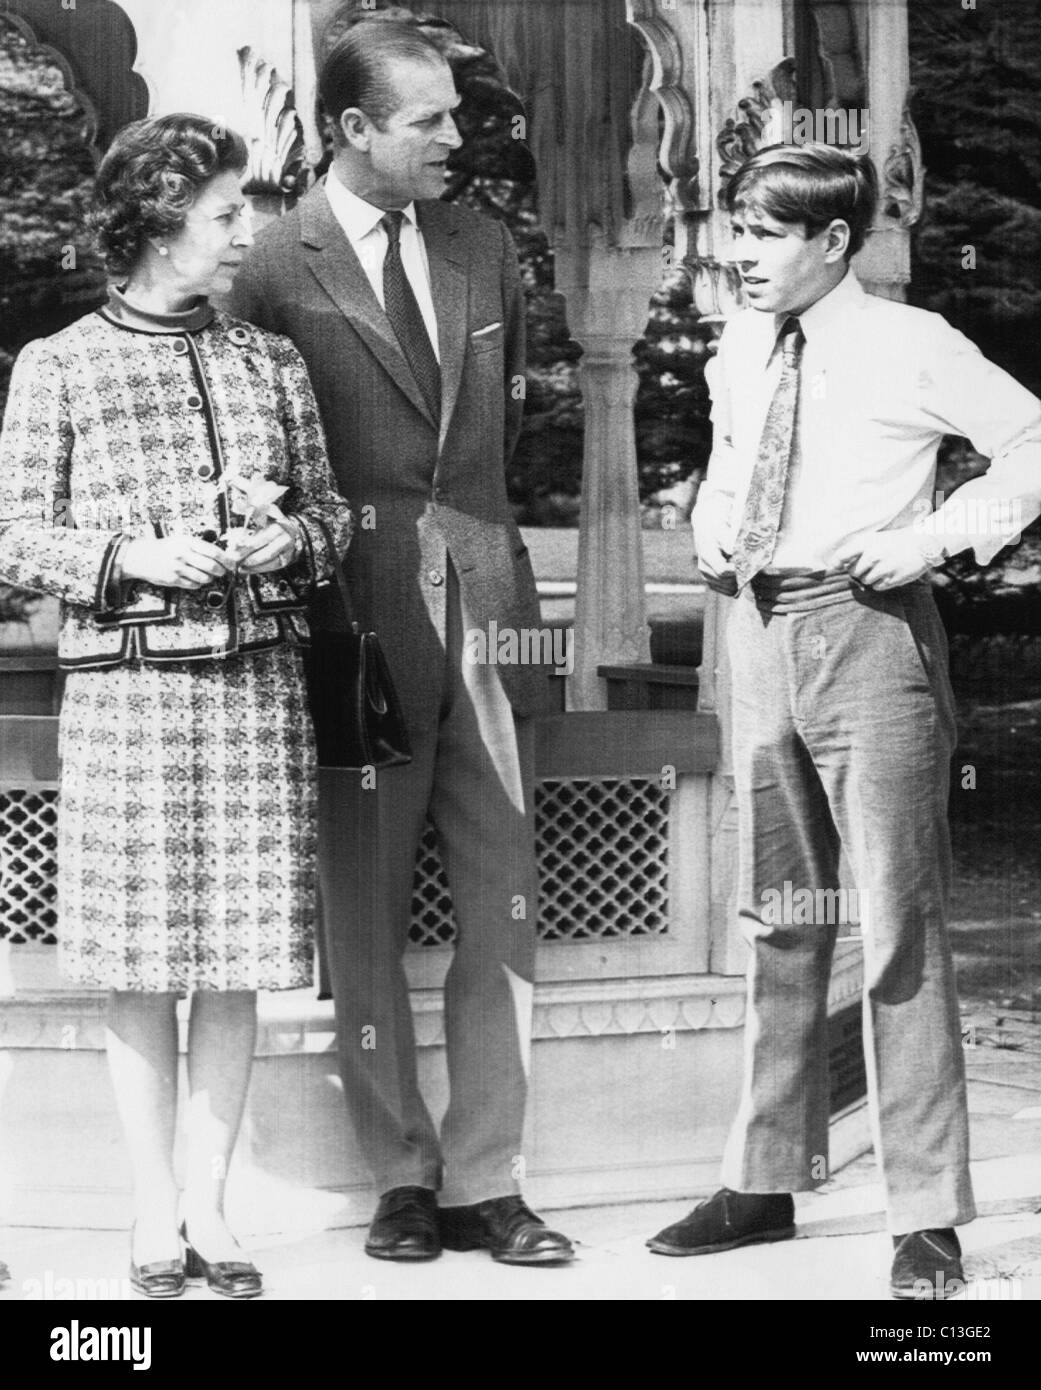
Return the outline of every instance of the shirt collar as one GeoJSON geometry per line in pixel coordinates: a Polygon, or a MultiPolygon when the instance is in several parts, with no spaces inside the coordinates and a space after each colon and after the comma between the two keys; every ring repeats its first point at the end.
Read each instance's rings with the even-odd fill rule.
{"type": "MultiPolygon", "coordinates": [[[[842,279],[833,289],[816,301],[797,317],[807,343],[815,337],[838,331],[844,333],[846,325],[844,321],[849,312],[862,306],[866,295],[851,267],[842,279]]],[[[786,320],[791,315],[774,315],[774,344],[786,320]]]]}
{"type": "MultiPolygon", "coordinates": [[[[386,211],[370,203],[353,192],[337,176],[331,167],[326,176],[326,194],[335,217],[352,243],[358,242],[368,235],[378,226],[386,211]]],[[[415,203],[411,202],[403,210],[405,218],[413,224],[417,224],[415,203]]]]}

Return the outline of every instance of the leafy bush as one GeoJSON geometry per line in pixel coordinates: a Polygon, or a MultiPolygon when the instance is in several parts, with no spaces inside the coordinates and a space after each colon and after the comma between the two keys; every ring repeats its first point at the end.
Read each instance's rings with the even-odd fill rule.
{"type": "MultiPolygon", "coordinates": [[[[1036,393],[1041,391],[1041,362],[1036,347],[1041,335],[1041,113],[1035,96],[1041,75],[1041,0],[991,0],[970,12],[941,0],[916,0],[909,8],[911,73],[915,91],[912,107],[927,169],[925,211],[912,237],[912,276],[908,301],[940,313],[979,345],[982,351],[1036,393]]],[[[941,581],[953,602],[977,608],[986,597],[1018,594],[1041,580],[1041,528],[1035,522],[1017,548],[1001,552],[985,570],[978,570],[970,555],[953,560],[941,581]]],[[[987,463],[961,440],[948,440],[941,451],[938,486],[947,491],[987,463]]]]}

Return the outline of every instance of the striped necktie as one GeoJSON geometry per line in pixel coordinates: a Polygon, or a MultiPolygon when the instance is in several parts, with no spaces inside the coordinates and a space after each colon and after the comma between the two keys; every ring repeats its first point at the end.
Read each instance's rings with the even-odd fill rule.
{"type": "Polygon", "coordinates": [[[440,421],[441,395],[441,377],[440,368],[416,298],[402,263],[400,247],[401,224],[404,214],[400,211],[390,211],[380,220],[389,240],[383,267],[384,306],[401,350],[408,363],[428,409],[436,422],[440,421]]]}
{"type": "Polygon", "coordinates": [[[767,413],[741,521],[731,558],[739,591],[772,560],[782,520],[786,486],[795,442],[801,356],[805,340],[798,319],[790,316],[785,320],[777,339],[782,351],[782,370],[767,413]]]}

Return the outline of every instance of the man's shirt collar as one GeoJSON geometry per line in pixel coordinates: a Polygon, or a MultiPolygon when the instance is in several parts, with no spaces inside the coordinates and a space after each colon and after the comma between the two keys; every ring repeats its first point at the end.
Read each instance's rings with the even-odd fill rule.
{"type": "MultiPolygon", "coordinates": [[[[351,242],[358,242],[371,233],[379,224],[386,210],[373,205],[350,190],[337,176],[334,168],[330,168],[326,176],[326,192],[332,211],[351,242]]],[[[415,203],[411,202],[403,209],[404,215],[415,226],[417,221],[415,203]]]]}
{"type": "MultiPolygon", "coordinates": [[[[844,333],[849,325],[844,322],[851,311],[862,306],[867,297],[851,267],[842,279],[833,289],[816,301],[797,317],[807,343],[816,338],[826,337],[834,333],[844,333]]],[[[772,353],[783,325],[792,314],[773,315],[773,334],[768,357],[772,353]]]]}

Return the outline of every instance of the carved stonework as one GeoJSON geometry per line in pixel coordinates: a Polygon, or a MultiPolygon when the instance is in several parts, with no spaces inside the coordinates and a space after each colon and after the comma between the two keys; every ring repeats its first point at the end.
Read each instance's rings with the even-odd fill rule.
{"type": "Polygon", "coordinates": [[[795,100],[795,58],[787,57],[773,69],[769,78],[754,82],[751,95],[742,98],[737,104],[738,116],[727,119],[716,140],[720,161],[719,207],[723,207],[726,185],[742,163],[763,147],[779,140],[782,127],[782,102],[795,100]]]}
{"type": "MultiPolygon", "coordinates": [[[[711,1030],[730,1030],[743,1026],[746,1009],[746,991],[742,942],[740,963],[730,975],[681,975],[651,979],[540,981],[534,992],[532,1039],[589,1037],[711,1030]]],[[[829,1013],[860,997],[862,982],[860,946],[838,944],[828,994],[829,1013]]],[[[443,998],[440,990],[412,989],[412,1001],[417,1042],[420,1047],[440,1046],[444,1041],[443,998]]],[[[270,1044],[272,1052],[292,1049],[284,1033],[270,1044]]]]}
{"type": "MultiPolygon", "coordinates": [[[[659,1036],[668,1029],[677,1032],[741,1028],[746,1010],[745,983],[742,975],[725,979],[688,975],[659,980],[540,982],[535,989],[531,1035],[534,1040],[648,1034],[659,1036]]],[[[443,1006],[440,991],[422,991],[412,991],[416,1037],[419,1047],[440,1046],[444,1041],[443,1006]]]]}
{"type": "MultiPolygon", "coordinates": [[[[657,162],[668,178],[669,197],[676,211],[698,207],[698,181],[699,163],[696,156],[695,119],[690,93],[699,75],[685,71],[683,46],[671,27],[668,11],[662,11],[656,0],[627,0],[628,21],[639,33],[646,46],[648,58],[642,95],[653,95],[661,112],[660,137],[656,130],[657,162]]],[[[641,157],[656,180],[658,174],[642,150],[641,157]]],[[[633,176],[633,162],[630,158],[630,180],[633,176]]]]}
{"type": "Polygon", "coordinates": [[[909,89],[902,110],[899,142],[891,146],[882,171],[882,204],[886,215],[896,219],[901,227],[909,228],[917,222],[921,214],[923,203],[925,172],[920,141],[909,110],[909,103],[914,91],[909,89]]]}
{"type": "Polygon", "coordinates": [[[238,50],[245,120],[242,132],[249,150],[249,163],[244,190],[249,195],[274,195],[293,198],[303,192],[304,152],[303,128],[295,107],[292,89],[265,60],[259,57],[248,46],[238,50]]]}
{"type": "Polygon", "coordinates": [[[735,264],[708,257],[693,257],[683,263],[691,282],[694,305],[701,319],[709,323],[722,325],[723,321],[743,307],[744,302],[739,270],[735,264]]]}

